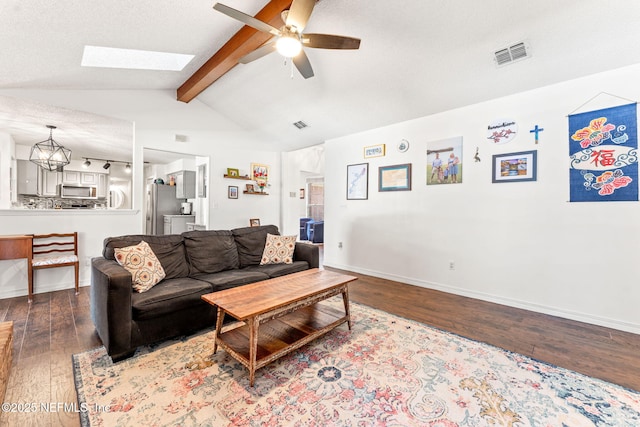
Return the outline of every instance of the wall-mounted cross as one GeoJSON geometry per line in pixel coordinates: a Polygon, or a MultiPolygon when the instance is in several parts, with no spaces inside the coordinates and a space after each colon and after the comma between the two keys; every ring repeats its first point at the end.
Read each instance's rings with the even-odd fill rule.
{"type": "Polygon", "coordinates": [[[539,136],[539,132],[544,131],[544,129],[539,127],[538,125],[535,125],[534,129],[533,129],[528,132],[536,134],[535,135],[535,144],[538,144],[539,136]]]}

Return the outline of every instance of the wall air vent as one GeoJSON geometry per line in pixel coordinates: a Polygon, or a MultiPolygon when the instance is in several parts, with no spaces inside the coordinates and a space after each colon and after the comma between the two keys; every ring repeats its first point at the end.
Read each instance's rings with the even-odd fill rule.
{"type": "Polygon", "coordinates": [[[302,121],[298,121],[292,124],[297,128],[301,130],[309,126],[304,122],[302,121]]]}
{"type": "Polygon", "coordinates": [[[521,60],[528,58],[531,56],[527,49],[525,42],[521,42],[511,46],[494,52],[494,59],[497,66],[501,66],[505,65],[521,60]]]}

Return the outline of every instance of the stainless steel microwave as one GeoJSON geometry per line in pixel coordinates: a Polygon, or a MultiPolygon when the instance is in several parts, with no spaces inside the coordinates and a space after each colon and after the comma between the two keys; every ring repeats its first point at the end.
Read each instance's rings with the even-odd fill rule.
{"type": "Polygon", "coordinates": [[[86,186],[76,185],[60,184],[60,195],[62,198],[81,199],[97,199],[97,186],[86,186]]]}

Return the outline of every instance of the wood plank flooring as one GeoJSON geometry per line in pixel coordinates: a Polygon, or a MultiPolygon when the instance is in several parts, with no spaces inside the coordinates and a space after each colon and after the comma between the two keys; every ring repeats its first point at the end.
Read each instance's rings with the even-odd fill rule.
{"type": "MultiPolygon", "coordinates": [[[[484,342],[640,391],[640,336],[633,334],[430,290],[418,287],[348,272],[360,278],[348,286],[351,300],[371,306],[476,340],[484,342]]],[[[89,287],[81,288],[77,297],[72,289],[36,295],[30,307],[25,297],[0,300],[0,321],[14,320],[14,359],[5,399],[7,403],[49,402],[73,405],[77,404],[71,365],[71,355],[101,345],[90,318],[89,287]]],[[[0,413],[0,426],[79,426],[79,416],[72,405],[53,412],[15,413],[0,413]]]]}

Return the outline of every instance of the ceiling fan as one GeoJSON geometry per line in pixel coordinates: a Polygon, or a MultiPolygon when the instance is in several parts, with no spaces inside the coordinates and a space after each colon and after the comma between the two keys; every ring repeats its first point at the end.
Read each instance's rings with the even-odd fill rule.
{"type": "Polygon", "coordinates": [[[305,79],[315,76],[309,60],[302,47],[329,49],[359,49],[360,39],[336,35],[303,33],[317,0],[293,0],[290,9],[282,12],[284,26],[278,29],[258,19],[220,3],[214,4],[214,9],[258,30],[272,34],[273,38],[252,52],[241,58],[239,62],[245,64],[260,58],[276,50],[286,58],[292,58],[293,63],[305,79]]]}

